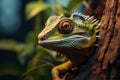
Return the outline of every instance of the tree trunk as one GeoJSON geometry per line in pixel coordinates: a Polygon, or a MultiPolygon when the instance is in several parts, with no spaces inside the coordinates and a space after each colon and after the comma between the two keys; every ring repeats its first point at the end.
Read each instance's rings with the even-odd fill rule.
{"type": "Polygon", "coordinates": [[[79,73],[77,77],[73,80],[120,80],[120,62],[120,53],[119,55],[120,49],[120,0],[96,0],[92,0],[90,8],[86,10],[85,14],[95,15],[96,18],[101,19],[101,23],[99,35],[101,36],[100,40],[98,41],[99,47],[98,46],[97,51],[95,51],[88,62],[84,64],[79,67],[79,73]],[[92,6],[92,4],[96,4],[94,3],[98,1],[98,4],[94,6],[92,6]],[[104,6],[105,4],[105,8],[104,6]],[[100,5],[101,4],[103,5],[100,5]]]}
{"type": "MultiPolygon", "coordinates": [[[[119,66],[120,65],[119,62],[119,57],[120,41],[120,0],[107,0],[105,6],[104,12],[101,19],[101,24],[100,31],[101,29],[100,33],[101,39],[99,42],[99,43],[101,46],[99,49],[98,53],[97,60],[96,64],[91,68],[93,68],[91,73],[90,78],[89,80],[118,80],[117,78],[119,74],[117,66],[119,66]]],[[[120,76],[119,79],[120,80],[120,76]]]]}

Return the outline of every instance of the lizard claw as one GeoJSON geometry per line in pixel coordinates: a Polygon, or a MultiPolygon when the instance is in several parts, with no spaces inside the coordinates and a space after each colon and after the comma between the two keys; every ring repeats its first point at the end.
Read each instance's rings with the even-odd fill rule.
{"type": "Polygon", "coordinates": [[[67,70],[71,68],[71,62],[69,61],[67,62],[57,66],[52,69],[52,74],[53,80],[65,80],[67,75],[68,75],[67,71],[69,71],[67,70]],[[61,74],[62,73],[64,74],[61,74]]]}

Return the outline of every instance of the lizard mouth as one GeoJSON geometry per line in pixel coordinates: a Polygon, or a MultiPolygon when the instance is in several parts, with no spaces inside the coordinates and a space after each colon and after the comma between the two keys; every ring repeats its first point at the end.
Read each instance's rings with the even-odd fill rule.
{"type": "Polygon", "coordinates": [[[80,32],[75,34],[76,35],[80,35],[84,37],[89,37],[90,36],[89,33],[85,32],[80,32]]]}
{"type": "MultiPolygon", "coordinates": [[[[80,35],[82,37],[90,37],[89,33],[85,32],[79,32],[74,34],[73,35],[73,36],[78,35],[80,35]]],[[[42,42],[43,41],[47,41],[46,38],[46,36],[42,36],[41,38],[38,38],[38,44],[42,42]]],[[[50,40],[48,41],[50,41],[54,41],[55,40],[55,41],[58,40],[63,40],[61,39],[56,39],[52,40],[50,40]]],[[[68,36],[67,38],[69,38],[68,36]]],[[[63,39],[64,39],[64,38],[63,37],[63,39]]]]}

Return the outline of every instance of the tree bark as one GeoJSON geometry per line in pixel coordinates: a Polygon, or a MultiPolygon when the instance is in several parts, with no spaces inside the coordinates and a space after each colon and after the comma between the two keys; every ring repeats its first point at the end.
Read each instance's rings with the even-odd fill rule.
{"type": "MultiPolygon", "coordinates": [[[[98,53],[97,60],[96,64],[91,68],[93,68],[89,78],[89,80],[116,80],[117,69],[116,65],[117,67],[116,61],[118,56],[119,57],[120,40],[120,0],[107,0],[105,6],[104,12],[101,19],[101,25],[100,30],[101,30],[99,35],[101,36],[101,39],[99,43],[102,46],[99,49],[98,53]],[[95,76],[96,75],[98,76],[95,76]]],[[[118,79],[120,80],[120,78],[118,79]]]]}
{"type": "Polygon", "coordinates": [[[77,77],[73,80],[120,80],[120,62],[120,30],[120,0],[92,0],[91,4],[94,4],[98,1],[97,5],[96,5],[93,7],[90,6],[90,8],[86,10],[85,14],[94,15],[95,15],[96,18],[101,19],[100,23],[101,23],[99,35],[101,36],[100,40],[98,41],[99,47],[98,47],[96,52],[96,49],[88,62],[84,64],[79,67],[79,73],[77,77]],[[102,4],[104,5],[99,5],[102,4]]]}

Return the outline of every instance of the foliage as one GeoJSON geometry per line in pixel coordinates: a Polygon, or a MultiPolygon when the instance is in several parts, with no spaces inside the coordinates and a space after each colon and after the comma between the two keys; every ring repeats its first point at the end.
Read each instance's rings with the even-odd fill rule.
{"type": "Polygon", "coordinates": [[[34,24],[34,29],[30,32],[29,33],[26,38],[26,41],[22,43],[17,42],[13,40],[0,40],[0,49],[12,51],[16,52],[19,60],[21,63],[21,65],[26,65],[28,66],[24,69],[26,70],[19,69],[15,69],[15,68],[19,68],[15,66],[17,65],[11,65],[14,66],[14,69],[14,70],[10,68],[9,70],[5,67],[0,69],[0,73],[2,70],[2,73],[0,75],[7,74],[16,74],[16,75],[21,77],[21,80],[51,80],[51,77],[50,72],[51,68],[58,64],[59,64],[65,61],[65,59],[64,57],[60,57],[55,54],[55,52],[47,50],[41,47],[36,45],[37,43],[37,36],[39,33],[39,32],[44,28],[40,26],[45,23],[45,21],[51,14],[55,14],[59,15],[61,14],[70,15],[71,12],[76,9],[82,4],[87,4],[85,0],[70,0],[70,1],[67,7],[65,7],[56,0],[53,0],[54,6],[49,6],[44,2],[41,0],[37,0],[39,1],[35,1],[29,2],[26,6],[25,13],[27,21],[33,18],[35,23],[34,24]],[[7,69],[8,71],[5,70],[7,69]],[[10,71],[9,73],[7,72],[10,71]]]}
{"type": "Polygon", "coordinates": [[[27,19],[30,19],[41,12],[42,11],[48,8],[48,6],[41,1],[33,1],[35,2],[30,2],[32,3],[27,4],[26,9],[27,7],[26,11],[26,15],[27,19]]]}

